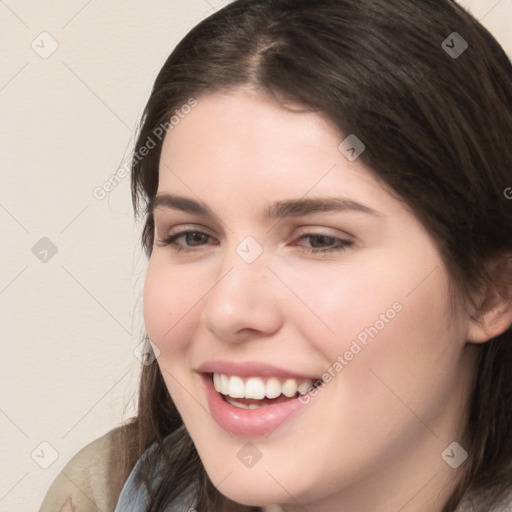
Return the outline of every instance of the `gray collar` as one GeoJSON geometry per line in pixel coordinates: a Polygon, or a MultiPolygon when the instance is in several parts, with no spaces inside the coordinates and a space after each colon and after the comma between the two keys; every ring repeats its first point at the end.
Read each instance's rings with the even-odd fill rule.
{"type": "MultiPolygon", "coordinates": [[[[150,504],[150,498],[146,488],[140,476],[143,466],[151,468],[150,481],[157,486],[161,481],[165,473],[166,465],[165,460],[161,453],[158,443],[156,441],[146,449],[137,462],[130,474],[123,487],[114,512],[148,512],[150,504]]],[[[194,506],[194,493],[192,488],[181,495],[163,510],[160,512],[195,512],[194,506]]]]}

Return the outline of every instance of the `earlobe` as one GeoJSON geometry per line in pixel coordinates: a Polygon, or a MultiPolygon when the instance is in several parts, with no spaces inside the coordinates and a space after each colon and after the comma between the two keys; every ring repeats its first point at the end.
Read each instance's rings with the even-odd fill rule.
{"type": "Polygon", "coordinates": [[[494,263],[490,273],[493,283],[489,285],[483,299],[480,305],[478,318],[471,320],[468,329],[467,340],[472,343],[483,343],[500,335],[512,326],[512,257],[509,253],[507,256],[494,263]]]}
{"type": "Polygon", "coordinates": [[[472,343],[483,343],[498,336],[507,330],[512,324],[512,303],[503,301],[500,305],[486,311],[479,320],[472,320],[468,329],[467,340],[472,343]]]}

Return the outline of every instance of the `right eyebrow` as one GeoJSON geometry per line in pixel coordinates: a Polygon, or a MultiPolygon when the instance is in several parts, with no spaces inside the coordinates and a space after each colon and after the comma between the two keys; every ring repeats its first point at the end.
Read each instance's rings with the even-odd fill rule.
{"type": "Polygon", "coordinates": [[[159,207],[164,207],[164,208],[180,210],[187,213],[196,214],[209,219],[215,218],[215,216],[211,210],[207,206],[192,199],[165,193],[157,195],[151,200],[148,206],[148,212],[153,214],[155,209],[159,207]]]}

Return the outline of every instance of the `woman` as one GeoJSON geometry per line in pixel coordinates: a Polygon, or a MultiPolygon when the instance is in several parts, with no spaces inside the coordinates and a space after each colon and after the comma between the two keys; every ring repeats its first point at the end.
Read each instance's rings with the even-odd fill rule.
{"type": "Polygon", "coordinates": [[[199,511],[395,511],[434,512],[511,510],[512,473],[512,204],[506,191],[512,186],[512,66],[500,46],[478,22],[451,0],[238,0],[199,24],[181,41],[161,70],[147,105],[133,159],[132,189],[135,208],[146,216],[142,241],[149,257],[144,296],[144,320],[154,353],[142,370],[138,417],[100,440],[109,458],[90,445],[62,473],[71,474],[90,503],[78,506],[77,491],[50,490],[42,509],[96,510],[199,511]],[[87,460],[91,477],[79,476],[87,460]]]}

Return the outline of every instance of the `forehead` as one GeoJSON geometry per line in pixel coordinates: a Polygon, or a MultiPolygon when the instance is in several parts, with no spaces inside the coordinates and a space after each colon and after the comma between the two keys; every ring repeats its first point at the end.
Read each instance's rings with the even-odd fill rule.
{"type": "Polygon", "coordinates": [[[251,91],[239,90],[228,93],[206,95],[197,98],[197,105],[181,118],[164,139],[160,162],[159,193],[173,193],[201,200],[205,203],[217,200],[222,205],[240,202],[240,207],[259,202],[258,210],[271,201],[310,196],[344,197],[364,204],[379,211],[379,197],[387,194],[360,160],[349,161],[339,148],[344,136],[318,113],[288,109],[251,91]]]}
{"type": "Polygon", "coordinates": [[[286,157],[293,162],[294,156],[300,154],[303,158],[307,153],[313,160],[326,152],[336,155],[341,137],[323,117],[316,113],[291,110],[250,90],[242,89],[224,93],[217,93],[200,96],[197,100],[197,105],[186,114],[182,115],[177,124],[168,133],[163,144],[163,155],[171,154],[175,160],[185,155],[190,159],[207,161],[238,158],[254,158],[256,154],[260,163],[266,162],[266,167],[286,157]]]}

